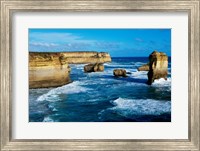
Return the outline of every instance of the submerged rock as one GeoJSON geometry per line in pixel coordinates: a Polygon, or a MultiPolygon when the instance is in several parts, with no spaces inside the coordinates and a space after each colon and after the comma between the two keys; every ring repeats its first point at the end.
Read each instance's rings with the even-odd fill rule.
{"type": "Polygon", "coordinates": [[[136,70],[141,71],[149,71],[149,63],[146,64],[141,66],[136,70]]]}
{"type": "Polygon", "coordinates": [[[149,67],[148,78],[148,82],[147,82],[150,86],[154,81],[155,79],[159,79],[162,78],[167,79],[168,69],[168,57],[165,53],[161,52],[154,51],[154,52],[150,54],[149,59],[149,67]]]}
{"type": "Polygon", "coordinates": [[[89,64],[84,66],[84,72],[103,72],[104,70],[104,65],[100,63],[95,63],[97,64],[89,64]]]}
{"type": "Polygon", "coordinates": [[[123,77],[127,77],[126,72],[126,70],[122,69],[114,69],[113,72],[114,76],[118,77],[122,76],[123,77]]]}

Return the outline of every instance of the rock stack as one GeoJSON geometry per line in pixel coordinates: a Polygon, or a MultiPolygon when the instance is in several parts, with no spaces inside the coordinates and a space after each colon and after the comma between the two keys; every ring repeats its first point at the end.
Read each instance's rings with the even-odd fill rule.
{"type": "Polygon", "coordinates": [[[150,85],[155,81],[153,80],[158,79],[162,78],[167,79],[168,69],[168,56],[164,53],[155,51],[151,53],[149,57],[149,65],[148,80],[148,84],[150,85]]]}
{"type": "Polygon", "coordinates": [[[103,72],[104,70],[104,65],[101,63],[98,63],[94,64],[89,64],[84,66],[84,72],[103,72]]]}
{"type": "Polygon", "coordinates": [[[113,75],[116,77],[127,77],[126,72],[126,70],[122,69],[117,69],[113,70],[113,75]]]}

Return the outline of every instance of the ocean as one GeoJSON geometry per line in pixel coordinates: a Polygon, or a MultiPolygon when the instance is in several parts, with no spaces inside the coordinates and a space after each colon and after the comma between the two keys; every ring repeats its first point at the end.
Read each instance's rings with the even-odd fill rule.
{"type": "Polygon", "coordinates": [[[137,71],[137,68],[148,62],[148,57],[117,57],[112,59],[112,63],[104,63],[105,70],[102,72],[84,73],[83,68],[85,64],[71,64],[71,78],[73,82],[69,84],[60,87],[54,88],[29,89],[29,122],[170,122],[171,120],[171,59],[169,56],[168,71],[168,79],[166,80],[162,79],[156,80],[151,86],[146,84],[147,80],[147,71],[137,71]],[[123,77],[117,78],[113,76],[113,70],[117,68],[121,68],[129,72],[128,77],[123,77]]]}

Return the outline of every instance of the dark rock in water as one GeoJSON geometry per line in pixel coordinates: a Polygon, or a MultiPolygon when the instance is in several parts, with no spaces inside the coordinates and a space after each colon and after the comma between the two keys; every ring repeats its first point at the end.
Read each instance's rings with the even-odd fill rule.
{"type": "Polygon", "coordinates": [[[115,69],[113,72],[114,76],[118,77],[122,76],[123,77],[127,77],[126,72],[126,70],[122,69],[115,69]]]}
{"type": "Polygon", "coordinates": [[[104,71],[104,65],[100,63],[95,63],[97,64],[89,64],[84,66],[84,72],[100,72],[104,71]]]}
{"type": "Polygon", "coordinates": [[[89,65],[85,65],[84,68],[84,72],[94,72],[94,65],[92,64],[87,64],[89,65]]]}
{"type": "Polygon", "coordinates": [[[149,63],[146,64],[141,66],[136,70],[141,71],[149,71],[149,63]]]}
{"type": "Polygon", "coordinates": [[[150,54],[149,59],[149,67],[148,78],[148,82],[147,82],[150,86],[154,81],[155,79],[159,79],[162,78],[167,79],[168,69],[168,57],[165,53],[154,51],[154,52],[150,54]]]}

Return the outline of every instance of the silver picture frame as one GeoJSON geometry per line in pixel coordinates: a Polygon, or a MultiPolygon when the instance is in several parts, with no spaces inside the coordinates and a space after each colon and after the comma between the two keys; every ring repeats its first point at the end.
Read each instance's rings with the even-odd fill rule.
{"type": "Polygon", "coordinates": [[[200,0],[140,0],[142,1],[134,0],[73,0],[26,0],[0,0],[1,4],[0,12],[1,18],[1,22],[0,26],[1,32],[0,41],[1,39],[0,64],[0,86],[1,84],[0,93],[0,144],[0,150],[4,151],[19,150],[65,150],[144,150],[192,150],[200,150],[200,111],[199,109],[200,105],[199,100],[200,102],[200,80],[199,82],[200,74],[200,59],[199,40],[200,36],[199,31],[199,21],[200,0]],[[189,43],[188,54],[188,100],[189,105],[188,112],[188,124],[189,128],[188,133],[189,139],[144,139],[146,140],[138,139],[115,139],[109,140],[103,139],[84,139],[80,140],[74,139],[47,139],[13,139],[12,136],[12,79],[12,22],[12,15],[17,12],[56,12],[80,12],[84,11],[91,12],[104,12],[108,11],[117,12],[128,12],[132,11],[143,12],[186,12],[189,14],[188,33],[188,45],[189,43]]]}

